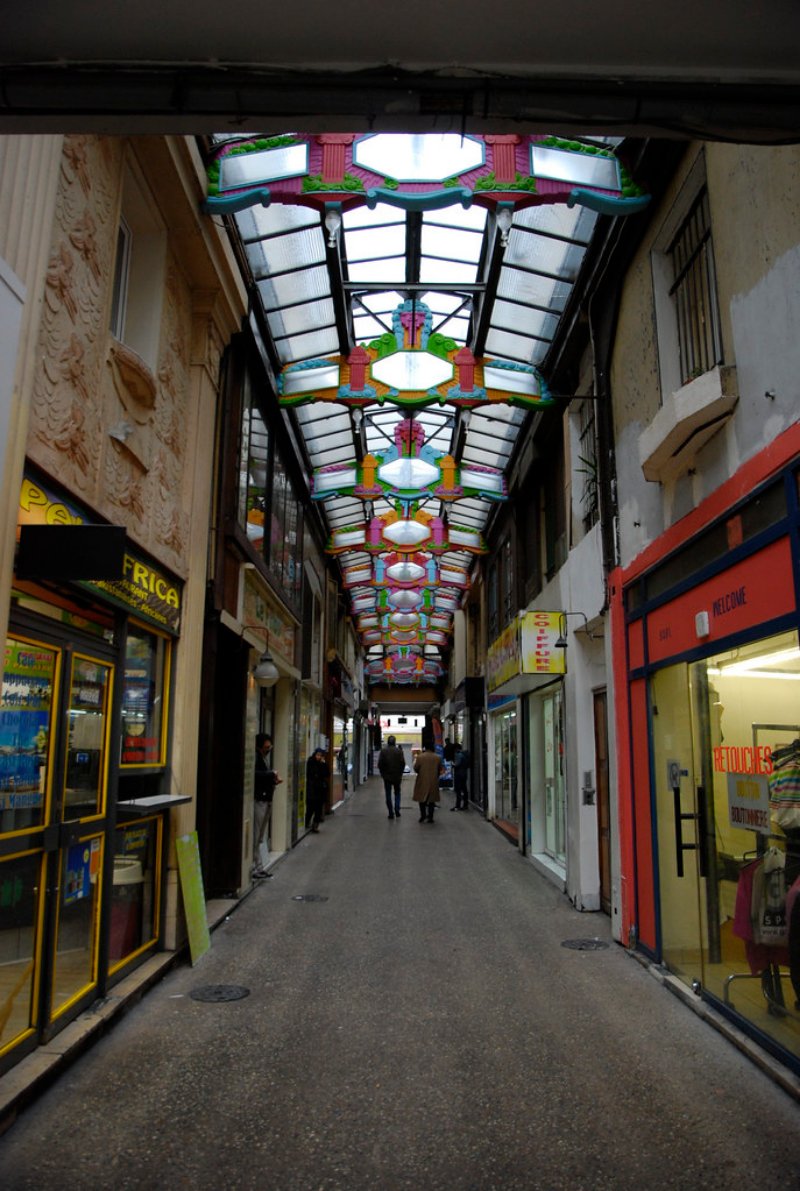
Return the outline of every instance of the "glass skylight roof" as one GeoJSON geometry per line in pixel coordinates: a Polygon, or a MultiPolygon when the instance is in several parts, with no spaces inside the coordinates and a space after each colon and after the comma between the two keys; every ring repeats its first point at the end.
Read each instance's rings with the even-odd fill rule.
{"type": "MultiPolygon", "coordinates": [[[[341,229],[331,242],[323,213],[302,205],[253,206],[232,215],[254,283],[253,294],[281,365],[319,361],[321,372],[335,388],[338,364],[355,347],[393,334],[396,312],[403,302],[422,302],[432,314],[431,332],[471,348],[481,334],[481,357],[544,367],[589,244],[598,216],[586,208],[543,204],[514,209],[506,246],[502,248],[494,214],[476,202],[420,211],[379,202],[374,206],[345,207],[341,229]]],[[[395,446],[394,431],[400,421],[410,419],[423,428],[425,441],[440,457],[458,451],[457,464],[507,472],[529,414],[513,405],[495,404],[465,414],[450,404],[434,404],[422,410],[377,403],[355,411],[328,400],[293,406],[285,414],[295,422],[311,470],[338,463],[356,466],[367,452],[382,457],[395,446]]],[[[385,134],[357,143],[358,159],[387,156],[386,177],[400,180],[404,170],[423,185],[431,170],[452,177],[449,160],[483,159],[481,141],[449,134],[419,135],[385,134]]],[[[347,549],[338,558],[343,570],[359,580],[372,571],[375,555],[366,548],[368,520],[397,515],[393,501],[377,494],[371,501],[337,493],[335,483],[326,476],[325,497],[318,502],[330,533],[353,530],[338,539],[347,549]]],[[[453,577],[470,571],[494,504],[474,496],[446,503],[424,491],[415,506],[419,516],[442,519],[450,531],[445,551],[435,555],[439,572],[453,577]]],[[[384,525],[384,550],[392,550],[393,537],[407,551],[407,540],[423,555],[433,539],[418,520],[384,525]]],[[[608,159],[582,159],[580,154],[541,150],[550,172],[594,168],[611,178],[618,166],[608,159]]],[[[464,598],[459,586],[440,587],[433,602],[442,631],[464,598]]],[[[381,619],[375,586],[350,587],[351,609],[381,619]]],[[[389,590],[390,606],[405,612],[421,603],[414,592],[389,590]]],[[[263,169],[279,170],[282,158],[276,154],[263,160],[263,169]]],[[[381,659],[389,645],[371,645],[369,658],[381,659]]]]}

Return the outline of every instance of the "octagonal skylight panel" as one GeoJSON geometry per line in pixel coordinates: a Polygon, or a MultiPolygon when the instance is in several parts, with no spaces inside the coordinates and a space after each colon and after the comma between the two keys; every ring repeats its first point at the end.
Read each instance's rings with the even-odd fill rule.
{"type": "Polygon", "coordinates": [[[408,590],[392,591],[388,597],[389,605],[393,608],[400,610],[409,610],[417,608],[421,605],[423,598],[420,592],[408,590]]]}
{"type": "Polygon", "coordinates": [[[392,613],[389,617],[390,624],[400,629],[414,628],[420,624],[420,617],[418,613],[414,612],[402,612],[398,611],[392,613]]]}
{"type": "Polygon", "coordinates": [[[402,645],[409,645],[417,641],[417,635],[415,631],[409,630],[398,630],[391,633],[391,639],[394,643],[402,645]]]}
{"type": "Polygon", "coordinates": [[[433,483],[439,478],[440,469],[425,460],[415,457],[400,457],[378,467],[378,475],[381,480],[399,490],[421,490],[433,483]]]}
{"type": "Polygon", "coordinates": [[[417,563],[409,561],[394,563],[387,568],[386,575],[392,582],[402,583],[417,582],[423,579],[425,575],[425,569],[417,563]]]}
{"type": "Polygon", "coordinates": [[[371,371],[373,378],[399,391],[418,391],[427,390],[454,378],[454,366],[449,362],[426,351],[412,350],[401,350],[372,364],[371,371]]]}
{"type": "Polygon", "coordinates": [[[360,138],[353,145],[353,163],[371,171],[397,180],[410,182],[443,181],[455,175],[479,168],[484,162],[484,148],[481,142],[459,134],[422,134],[381,133],[360,138]]]}
{"type": "Polygon", "coordinates": [[[430,538],[431,530],[419,521],[402,519],[393,522],[384,528],[383,535],[386,539],[400,546],[411,547],[418,545],[430,538]]]}

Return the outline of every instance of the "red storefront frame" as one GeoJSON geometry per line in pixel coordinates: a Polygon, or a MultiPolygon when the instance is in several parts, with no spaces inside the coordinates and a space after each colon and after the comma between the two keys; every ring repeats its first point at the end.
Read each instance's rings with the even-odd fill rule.
{"type": "Polygon", "coordinates": [[[656,884],[652,828],[649,752],[649,730],[646,680],[634,673],[645,664],[644,633],[646,628],[649,663],[660,662],[794,612],[797,608],[790,540],[784,536],[736,565],[650,612],[646,619],[625,624],[624,592],[645,573],[723,515],[800,455],[800,422],[751,459],[694,510],[648,546],[627,568],[617,568],[609,577],[613,669],[615,693],[614,716],[617,753],[618,834],[620,845],[620,912],[619,939],[657,953],[656,884]],[[709,633],[699,638],[695,616],[700,612],[709,612],[709,633]]]}

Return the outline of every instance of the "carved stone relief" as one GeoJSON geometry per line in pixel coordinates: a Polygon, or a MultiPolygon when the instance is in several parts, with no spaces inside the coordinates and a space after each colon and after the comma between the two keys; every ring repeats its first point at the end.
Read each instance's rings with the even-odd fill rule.
{"type": "Polygon", "coordinates": [[[96,137],[66,137],[53,230],[52,249],[46,279],[39,347],[42,363],[34,381],[28,450],[31,457],[70,489],[92,500],[100,455],[102,408],[100,385],[104,339],[101,277],[110,275],[116,238],[114,225],[118,167],[107,151],[99,152],[96,137]]]}

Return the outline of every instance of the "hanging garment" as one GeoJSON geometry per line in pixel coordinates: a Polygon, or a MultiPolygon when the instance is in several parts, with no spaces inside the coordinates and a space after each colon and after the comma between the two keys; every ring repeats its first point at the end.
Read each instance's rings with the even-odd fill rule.
{"type": "Polygon", "coordinates": [[[768,779],[770,808],[774,821],[784,829],[800,828],[800,742],[796,741],[790,745],[773,750],[771,756],[773,770],[768,779]]]}
{"type": "Polygon", "coordinates": [[[763,860],[759,858],[743,867],[740,872],[738,881],[733,924],[733,934],[744,941],[746,959],[752,975],[756,975],[762,972],[771,964],[788,965],[789,959],[785,933],[783,943],[767,943],[754,941],[753,907],[755,879],[757,874],[761,872],[759,879],[759,902],[763,893],[763,860]]]}

